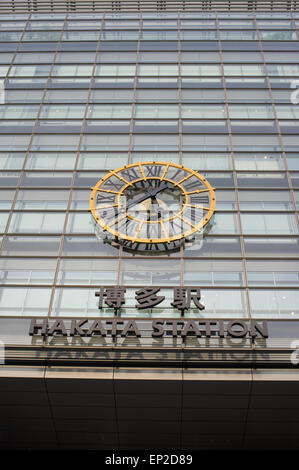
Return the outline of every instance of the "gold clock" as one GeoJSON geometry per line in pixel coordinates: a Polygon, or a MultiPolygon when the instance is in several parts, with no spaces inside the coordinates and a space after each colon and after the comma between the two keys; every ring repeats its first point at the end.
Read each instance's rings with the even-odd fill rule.
{"type": "Polygon", "coordinates": [[[190,238],[194,233],[203,229],[209,221],[214,213],[216,200],[214,190],[205,177],[195,171],[180,165],[169,162],[140,162],[127,165],[107,173],[92,189],[90,200],[90,210],[95,221],[102,231],[108,233],[120,242],[124,241],[131,244],[170,244],[177,241],[190,238]]]}

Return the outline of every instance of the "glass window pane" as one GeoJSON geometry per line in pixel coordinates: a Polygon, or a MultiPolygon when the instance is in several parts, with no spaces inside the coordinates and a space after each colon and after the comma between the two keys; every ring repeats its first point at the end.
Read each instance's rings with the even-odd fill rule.
{"type": "Polygon", "coordinates": [[[56,263],[56,259],[30,259],[15,258],[11,259],[2,259],[0,262],[0,270],[1,268],[0,280],[1,284],[51,284],[54,278],[56,263]]]}
{"type": "Polygon", "coordinates": [[[5,287],[0,289],[0,296],[1,300],[0,305],[0,314],[6,316],[28,315],[39,316],[43,316],[48,314],[49,305],[51,292],[51,288],[27,288],[15,287],[13,288],[5,287]]]}
{"type": "Polygon", "coordinates": [[[141,76],[163,76],[163,75],[167,76],[178,75],[178,66],[176,65],[165,65],[161,64],[157,65],[158,64],[144,65],[142,64],[138,66],[138,75],[141,76]]]}
{"type": "Polygon", "coordinates": [[[117,282],[117,271],[118,259],[110,259],[110,261],[97,259],[98,260],[66,260],[62,259],[60,263],[59,268],[57,283],[63,285],[93,285],[110,284],[115,285],[117,282]]]}
{"type": "Polygon", "coordinates": [[[251,289],[249,293],[253,317],[258,318],[258,317],[269,318],[294,318],[299,315],[298,305],[299,295],[298,290],[255,290],[251,289]]]}
{"type": "MultiPolygon", "coordinates": [[[[227,318],[235,318],[233,317],[241,318],[247,316],[247,305],[245,291],[234,289],[236,290],[226,289],[228,290],[204,289],[202,291],[201,300],[205,306],[205,310],[200,313],[200,317],[227,318]]],[[[194,313],[186,313],[185,316],[188,317],[195,316],[194,313]]]]}
{"type": "Polygon", "coordinates": [[[97,41],[99,36],[99,31],[65,31],[62,36],[61,40],[64,41],[97,41]]]}
{"type": "Polygon", "coordinates": [[[294,214],[283,214],[285,213],[277,214],[269,213],[257,214],[246,214],[242,213],[241,216],[241,220],[243,231],[246,234],[294,234],[298,233],[298,229],[296,219],[294,214]]]}
{"type": "Polygon", "coordinates": [[[211,257],[215,258],[222,257],[228,258],[233,257],[241,257],[241,247],[239,238],[226,237],[224,238],[216,236],[205,236],[200,244],[195,244],[190,246],[186,245],[185,248],[185,256],[204,257],[211,257]]]}
{"type": "Polygon", "coordinates": [[[135,65],[98,65],[96,68],[95,74],[99,76],[111,76],[115,77],[122,76],[130,76],[135,75],[135,65]]]}
{"type": "Polygon", "coordinates": [[[261,261],[247,261],[247,276],[249,285],[256,286],[271,286],[288,287],[299,286],[298,262],[289,260],[287,261],[276,261],[265,260],[261,261]]]}
{"type": "Polygon", "coordinates": [[[7,222],[9,213],[3,212],[1,213],[0,214],[0,232],[4,232],[6,227],[7,222]]]}
{"type": "Polygon", "coordinates": [[[275,187],[280,188],[287,188],[289,187],[286,173],[272,172],[274,173],[238,173],[237,176],[238,186],[241,188],[275,188],[275,187]]]}
{"type": "Polygon", "coordinates": [[[211,224],[211,229],[209,233],[214,234],[230,234],[239,233],[239,231],[237,215],[232,213],[216,213],[211,224]]]}
{"type": "Polygon", "coordinates": [[[242,286],[244,282],[243,267],[241,261],[219,261],[215,260],[211,261],[207,261],[203,260],[199,263],[193,260],[184,260],[184,285],[193,285],[202,286],[206,285],[211,286],[242,286]]]}
{"type": "Polygon", "coordinates": [[[48,76],[50,72],[50,65],[22,65],[17,66],[12,66],[9,76],[13,77],[25,76],[23,77],[31,76],[48,76]]]}
{"type": "Polygon", "coordinates": [[[60,238],[51,236],[52,237],[46,236],[39,237],[37,236],[26,236],[15,235],[11,236],[6,236],[3,244],[2,254],[8,256],[18,256],[16,255],[25,256],[57,256],[59,248],[60,242],[60,238]]]}
{"type": "Polygon", "coordinates": [[[193,75],[200,76],[221,76],[221,70],[219,65],[213,65],[207,64],[199,65],[193,64],[195,65],[190,65],[182,64],[181,67],[181,75],[184,76],[195,76],[193,75]]]}
{"type": "Polygon", "coordinates": [[[20,53],[16,55],[16,57],[14,61],[15,64],[23,64],[42,63],[46,63],[51,64],[54,58],[54,52],[23,52],[25,53],[20,53]]]}
{"type": "Polygon", "coordinates": [[[81,102],[85,104],[87,100],[88,94],[88,90],[83,90],[79,89],[73,90],[61,90],[55,89],[57,90],[47,90],[44,101],[45,103],[49,102],[50,103],[68,102],[73,103],[81,102]]]}
{"type": "Polygon", "coordinates": [[[274,171],[285,170],[285,166],[283,156],[280,154],[269,154],[271,153],[259,154],[254,153],[248,154],[239,154],[235,153],[234,157],[235,161],[235,166],[237,170],[245,170],[268,171],[274,171]]]}
{"type": "MultiPolygon", "coordinates": [[[[232,103],[248,103],[253,102],[258,103],[262,103],[264,104],[268,102],[271,103],[270,95],[268,90],[252,89],[254,90],[243,88],[245,89],[232,89],[228,88],[227,93],[228,101],[232,103]]],[[[230,110],[234,111],[234,109],[240,110],[241,107],[230,106],[230,110]]],[[[264,106],[267,110],[272,107],[271,106],[264,106]]],[[[250,109],[252,110],[256,108],[252,106],[250,109]]],[[[259,105],[257,108],[260,109],[259,105]]],[[[245,117],[249,117],[248,115],[245,117]]]]}
{"type": "Polygon", "coordinates": [[[218,105],[208,105],[210,106],[202,105],[193,105],[183,105],[181,113],[182,113],[182,118],[199,119],[203,119],[207,118],[212,119],[220,119],[226,117],[226,111],[225,106],[218,105]]]}
{"type": "Polygon", "coordinates": [[[0,153],[0,169],[3,170],[17,170],[22,168],[25,156],[25,153],[20,153],[10,152],[8,153],[0,153]]]}
{"type": "Polygon", "coordinates": [[[264,75],[264,68],[262,64],[248,65],[249,64],[239,65],[226,65],[225,63],[224,67],[224,71],[225,75],[230,76],[259,76],[264,75]]]}
{"type": "Polygon", "coordinates": [[[244,104],[242,105],[229,105],[229,114],[232,119],[238,119],[242,118],[247,119],[270,119],[275,117],[273,110],[271,105],[267,106],[263,105],[264,106],[254,105],[249,106],[244,104]]]}
{"type": "Polygon", "coordinates": [[[288,191],[253,191],[239,190],[239,204],[241,210],[272,211],[278,211],[282,210],[289,211],[293,211],[294,207],[292,201],[291,193],[288,191]]]}
{"type": "MultiPolygon", "coordinates": [[[[97,304],[98,300],[95,296],[95,289],[82,289],[78,288],[73,289],[69,288],[56,288],[55,295],[51,315],[54,316],[78,316],[82,317],[87,316],[98,316],[99,314],[98,306],[97,304]]],[[[110,317],[113,312],[109,311],[108,314],[110,317]]]]}
{"type": "Polygon", "coordinates": [[[95,230],[94,223],[89,213],[74,213],[74,212],[69,214],[68,222],[66,232],[69,233],[90,233],[94,234],[95,230]]]}
{"type": "Polygon", "coordinates": [[[62,188],[70,186],[72,181],[72,172],[58,172],[54,173],[40,172],[33,171],[35,172],[24,172],[22,176],[21,182],[21,186],[26,187],[62,187],[62,188]]]}
{"type": "Polygon", "coordinates": [[[256,238],[252,237],[252,238],[244,238],[246,257],[271,258],[276,257],[281,258],[290,258],[299,256],[299,240],[296,238],[289,238],[285,237],[279,238],[268,238],[270,237],[256,238]]]}
{"type": "Polygon", "coordinates": [[[74,167],[76,155],[75,153],[69,153],[66,152],[62,153],[30,153],[27,157],[26,165],[26,169],[41,170],[50,170],[50,169],[54,170],[73,169],[74,167]]]}
{"type": "Polygon", "coordinates": [[[33,209],[38,210],[64,210],[66,209],[69,197],[69,191],[59,190],[19,190],[15,204],[15,209],[20,210],[29,210],[33,209]]]}
{"type": "Polygon", "coordinates": [[[156,118],[160,119],[165,118],[179,118],[178,110],[178,106],[174,105],[141,105],[139,104],[135,106],[135,118],[151,118],[156,119],[156,118]]]}
{"type": "Polygon", "coordinates": [[[297,154],[293,154],[289,153],[286,156],[288,169],[291,170],[299,170],[299,159],[297,154]]]}
{"type": "Polygon", "coordinates": [[[92,257],[94,258],[102,256],[116,256],[117,253],[115,248],[106,243],[102,240],[93,235],[91,236],[83,236],[79,237],[73,236],[65,236],[63,241],[62,254],[63,256],[76,257],[92,257]]]}
{"type": "Polygon", "coordinates": [[[210,170],[228,170],[232,169],[232,165],[231,158],[229,154],[205,153],[187,153],[185,152],[182,157],[183,164],[187,166],[199,170],[197,171],[210,170]]]}
{"type": "Polygon", "coordinates": [[[163,260],[163,267],[160,260],[139,259],[138,260],[124,259],[121,264],[121,284],[126,285],[178,285],[180,278],[180,268],[178,262],[174,260],[163,260]]]}
{"type": "Polygon", "coordinates": [[[296,32],[294,31],[282,31],[274,30],[272,31],[260,31],[260,35],[262,40],[267,40],[271,41],[276,40],[274,41],[285,40],[297,40],[296,32]]]}
{"type": "Polygon", "coordinates": [[[65,106],[61,105],[44,105],[41,110],[40,117],[42,119],[76,119],[74,118],[82,119],[84,115],[85,109],[84,105],[78,106],[80,105],[69,105],[65,106]]]}
{"type": "Polygon", "coordinates": [[[33,213],[35,212],[17,213],[17,212],[13,214],[10,224],[9,229],[10,233],[14,232],[19,233],[58,233],[62,231],[65,215],[64,213],[53,213],[47,212],[33,213]]]}

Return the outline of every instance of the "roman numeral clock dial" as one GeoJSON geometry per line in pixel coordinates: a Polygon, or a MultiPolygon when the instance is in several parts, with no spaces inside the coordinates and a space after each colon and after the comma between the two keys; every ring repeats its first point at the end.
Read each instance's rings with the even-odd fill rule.
{"type": "Polygon", "coordinates": [[[108,240],[115,241],[131,251],[161,251],[178,248],[183,240],[188,240],[197,232],[203,231],[214,213],[216,200],[214,190],[208,181],[199,173],[186,167],[168,162],[138,162],[109,172],[93,187],[90,199],[90,211],[98,229],[107,236],[108,240]]]}

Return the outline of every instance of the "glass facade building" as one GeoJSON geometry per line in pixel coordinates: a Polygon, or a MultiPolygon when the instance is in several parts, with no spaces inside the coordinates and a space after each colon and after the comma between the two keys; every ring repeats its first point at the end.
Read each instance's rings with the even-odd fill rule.
{"type": "MultiPolygon", "coordinates": [[[[99,313],[95,291],[101,286],[125,286],[127,302],[118,313],[119,319],[179,319],[182,314],[171,306],[171,293],[176,286],[201,287],[204,310],[191,309],[183,315],[187,319],[299,320],[299,214],[299,13],[295,8],[272,11],[239,7],[239,11],[209,8],[190,11],[173,8],[157,11],[145,8],[120,11],[78,11],[64,6],[44,12],[33,7],[27,10],[0,11],[0,79],[4,82],[0,112],[0,218],[1,239],[0,318],[21,321],[27,318],[115,318],[113,308],[106,307],[99,313]],[[96,236],[89,206],[90,189],[109,171],[137,161],[170,161],[198,171],[216,188],[216,209],[212,224],[200,245],[184,244],[178,252],[155,255],[127,252],[120,246],[112,246],[96,236]],[[158,286],[166,299],[163,307],[136,311],[134,292],[144,286],[158,286]]],[[[192,440],[190,427],[186,440],[164,440],[167,448],[201,448],[199,441],[192,440]]],[[[253,441],[238,441],[242,419],[235,418],[232,434],[235,438],[225,444],[229,447],[250,446],[253,441]]],[[[224,445],[217,438],[200,442],[208,448],[224,445]]],[[[119,448],[135,447],[130,441],[120,438],[119,448]]],[[[225,429],[226,405],[222,405],[223,419],[219,434],[225,429]]],[[[102,446],[117,446],[111,436],[102,446]]],[[[113,344],[120,347],[125,340],[116,337],[113,344]]],[[[92,439],[85,447],[98,447],[92,439]]],[[[138,425],[132,435],[137,439],[138,425]]]]}
{"type": "MultiPolygon", "coordinates": [[[[223,318],[233,316],[251,318],[296,318],[299,312],[298,239],[299,162],[298,153],[299,105],[293,104],[291,84],[298,78],[299,13],[163,12],[101,13],[70,13],[1,15],[1,74],[5,87],[5,99],[0,108],[1,214],[1,315],[98,315],[94,290],[99,283],[129,285],[201,285],[207,306],[204,314],[223,318]],[[200,250],[184,248],[178,254],[157,259],[130,255],[102,243],[96,238],[88,209],[90,188],[108,171],[130,163],[155,160],[179,163],[203,173],[216,189],[217,202],[213,225],[200,250]]],[[[122,315],[133,315],[124,309],[122,315]]]]}

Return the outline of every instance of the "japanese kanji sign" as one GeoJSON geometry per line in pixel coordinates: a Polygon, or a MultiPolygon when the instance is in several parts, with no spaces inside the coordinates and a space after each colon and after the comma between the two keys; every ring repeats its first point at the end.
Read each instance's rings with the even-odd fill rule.
{"type": "MultiPolygon", "coordinates": [[[[191,308],[196,308],[200,310],[204,310],[205,306],[200,302],[201,298],[201,291],[199,287],[173,287],[173,300],[171,304],[174,308],[178,310],[183,314],[191,308]]],[[[101,286],[99,291],[95,292],[95,296],[99,298],[98,305],[98,309],[101,310],[105,305],[114,309],[114,313],[117,314],[122,307],[125,306],[125,298],[126,288],[119,286],[112,286],[107,287],[101,286]]],[[[165,296],[161,295],[157,295],[160,291],[160,287],[143,287],[135,291],[135,298],[137,302],[134,307],[140,310],[154,307],[160,305],[165,300],[165,296]]]]}
{"type": "Polygon", "coordinates": [[[114,308],[114,312],[117,313],[122,306],[124,303],[125,305],[125,299],[124,295],[126,291],[126,289],[122,287],[115,286],[103,288],[105,287],[101,286],[99,291],[96,292],[94,296],[99,297],[98,308],[101,309],[103,308],[103,301],[105,296],[105,303],[108,307],[113,308],[114,308]]]}

